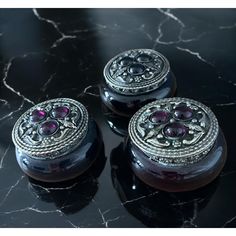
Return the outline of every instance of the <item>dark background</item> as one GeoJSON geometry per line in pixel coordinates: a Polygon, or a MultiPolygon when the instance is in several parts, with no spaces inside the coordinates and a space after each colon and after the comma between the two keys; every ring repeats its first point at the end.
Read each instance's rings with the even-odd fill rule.
{"type": "Polygon", "coordinates": [[[36,10],[28,9],[15,10],[1,9],[0,14],[0,165],[0,227],[172,227],[236,227],[236,192],[235,188],[236,170],[236,138],[236,79],[236,9],[230,9],[72,9],[40,9],[36,10]],[[228,160],[219,178],[207,187],[191,193],[177,194],[168,194],[149,188],[135,178],[126,163],[119,144],[123,141],[122,137],[112,132],[103,113],[98,88],[99,81],[102,77],[102,71],[107,61],[118,53],[132,48],[153,48],[164,54],[169,60],[178,84],[178,96],[196,99],[211,107],[217,116],[228,143],[228,160]],[[13,144],[11,140],[11,130],[18,117],[32,105],[42,101],[58,97],[69,97],[80,101],[86,106],[99,125],[103,133],[106,159],[101,157],[93,168],[83,176],[67,184],[47,185],[30,180],[22,172],[16,163],[13,144]]]}

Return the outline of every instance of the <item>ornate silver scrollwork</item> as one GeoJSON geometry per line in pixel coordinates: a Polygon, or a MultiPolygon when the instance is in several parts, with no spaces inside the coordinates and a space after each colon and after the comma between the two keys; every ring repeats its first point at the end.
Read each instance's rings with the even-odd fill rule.
{"type": "Polygon", "coordinates": [[[151,159],[159,163],[175,165],[182,165],[199,161],[211,148],[215,141],[219,131],[218,122],[213,112],[208,107],[196,101],[185,98],[169,98],[167,99],[162,99],[148,104],[135,113],[129,124],[129,134],[132,141],[139,148],[151,159]],[[185,117],[181,115],[187,115],[185,117]]]}
{"type": "Polygon", "coordinates": [[[88,113],[85,107],[80,103],[74,100],[66,98],[57,98],[59,99],[54,99],[43,102],[31,108],[27,111],[19,118],[14,126],[12,133],[12,138],[15,145],[19,149],[24,153],[34,158],[49,158],[53,159],[59,156],[64,155],[73,149],[81,143],[87,132],[88,126],[88,113]],[[55,116],[54,113],[58,108],[66,110],[59,112],[59,116],[55,116]],[[34,112],[39,113],[35,118],[34,112]]]}
{"type": "Polygon", "coordinates": [[[128,95],[134,95],[141,94],[155,90],[159,87],[166,81],[170,68],[168,60],[161,54],[156,51],[149,49],[133,49],[119,54],[110,60],[107,64],[104,69],[104,75],[106,82],[112,89],[121,94],[128,95]]]}

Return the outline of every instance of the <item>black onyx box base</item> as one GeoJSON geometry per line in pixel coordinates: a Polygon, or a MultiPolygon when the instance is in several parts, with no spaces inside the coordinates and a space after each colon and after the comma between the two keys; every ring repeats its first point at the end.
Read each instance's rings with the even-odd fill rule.
{"type": "Polygon", "coordinates": [[[111,172],[113,186],[116,190],[119,197],[127,211],[148,227],[184,227],[196,227],[196,224],[186,219],[193,219],[195,215],[201,213],[211,200],[215,193],[219,182],[219,178],[217,178],[212,182],[206,186],[193,191],[172,193],[155,189],[146,184],[137,177],[132,170],[129,164],[128,158],[121,158],[121,152],[123,157],[127,155],[124,149],[124,145],[121,144],[112,151],[110,160],[112,169],[111,172]],[[137,199],[136,201],[132,201],[133,199],[137,199]]]}
{"type": "Polygon", "coordinates": [[[83,173],[91,166],[101,153],[100,152],[103,145],[101,133],[97,125],[93,119],[89,123],[89,127],[86,136],[82,142],[75,150],[63,156],[58,157],[54,159],[44,158],[46,159],[39,159],[33,158],[21,152],[16,148],[16,158],[18,163],[23,171],[29,176],[37,180],[47,182],[57,182],[69,180],[75,178],[83,173]]]}
{"type": "Polygon", "coordinates": [[[128,143],[126,148],[128,153],[128,157],[131,168],[134,172],[138,178],[139,178],[148,185],[154,188],[165,191],[170,192],[179,192],[190,191],[195,190],[208,184],[214,180],[220,173],[226,161],[227,153],[227,147],[225,139],[221,130],[214,145],[208,153],[199,161],[195,163],[182,166],[173,166],[169,165],[161,164],[149,159],[143,151],[142,151],[129,140],[126,142],[128,143]]]}
{"type": "Polygon", "coordinates": [[[153,91],[139,95],[126,95],[120,94],[113,90],[103,81],[100,86],[100,95],[103,102],[107,107],[115,113],[121,116],[123,116],[130,117],[140,108],[148,103],[158,99],[175,96],[176,92],[176,79],[173,73],[169,73],[166,82],[163,84],[157,89],[153,91]]]}

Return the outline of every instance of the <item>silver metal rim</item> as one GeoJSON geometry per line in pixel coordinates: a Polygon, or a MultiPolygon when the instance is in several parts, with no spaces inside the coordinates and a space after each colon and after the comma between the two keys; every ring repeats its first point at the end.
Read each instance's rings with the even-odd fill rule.
{"type": "Polygon", "coordinates": [[[154,50],[150,49],[133,49],[121,53],[112,58],[106,65],[103,72],[105,80],[108,85],[109,86],[118,93],[122,94],[123,95],[137,95],[146,93],[157,89],[167,80],[167,76],[170,71],[170,66],[168,61],[167,58],[160,53],[154,50]],[[115,79],[111,76],[109,71],[111,64],[117,60],[119,58],[127,55],[133,52],[137,52],[156,55],[162,62],[163,64],[163,68],[161,72],[150,80],[144,80],[141,82],[137,82],[132,84],[128,84],[120,83],[115,79]]]}
{"type": "MultiPolygon", "coordinates": [[[[87,133],[89,116],[87,110],[84,105],[79,102],[72,99],[66,98],[57,98],[40,103],[34,106],[25,112],[16,122],[13,128],[12,133],[12,139],[17,149],[29,156],[36,159],[47,158],[53,159],[66,154],[74,150],[83,140],[87,133]],[[36,143],[32,142],[26,142],[24,138],[27,134],[27,128],[23,128],[28,122],[29,128],[35,127],[35,129],[39,129],[36,126],[44,122],[40,122],[35,125],[30,123],[29,121],[31,112],[39,108],[49,109],[47,113],[50,114],[52,107],[56,104],[62,104],[66,105],[73,110],[74,114],[78,113],[78,118],[71,118],[68,120],[60,120],[60,128],[63,126],[63,130],[62,135],[56,138],[52,135],[45,138],[41,138],[40,142],[36,143]]],[[[27,141],[32,139],[27,137],[27,141]]],[[[47,119],[51,119],[48,116],[47,119]]]]}
{"type": "MultiPolygon", "coordinates": [[[[128,129],[129,135],[133,143],[147,155],[150,159],[159,163],[170,165],[184,165],[197,162],[203,158],[211,149],[214,144],[219,132],[219,127],[217,119],[212,111],[206,106],[201,103],[191,99],[185,98],[180,98],[177,97],[173,98],[161,99],[148,104],[143,107],[138,111],[134,115],[130,120],[128,129]],[[181,103],[185,103],[197,108],[202,111],[205,116],[205,125],[209,128],[202,129],[203,131],[202,137],[194,143],[190,145],[183,145],[183,147],[174,147],[172,142],[172,148],[166,147],[161,147],[145,140],[145,138],[140,135],[140,131],[143,132],[140,128],[140,123],[143,122],[145,111],[146,113],[146,117],[150,108],[155,107],[160,108],[160,106],[169,107],[176,106],[181,103]]],[[[188,121],[190,125],[192,121],[188,121]]]]}

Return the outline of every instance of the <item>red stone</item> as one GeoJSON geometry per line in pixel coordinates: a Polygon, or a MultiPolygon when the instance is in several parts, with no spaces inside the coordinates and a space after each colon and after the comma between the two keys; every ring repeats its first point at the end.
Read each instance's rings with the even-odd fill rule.
{"type": "Polygon", "coordinates": [[[31,114],[31,121],[34,122],[38,122],[42,120],[46,117],[46,112],[43,110],[34,110],[31,114]]]}
{"type": "Polygon", "coordinates": [[[154,112],[153,114],[151,114],[150,118],[149,118],[151,122],[156,123],[163,123],[167,122],[169,115],[169,113],[164,111],[158,111],[154,112]]]}
{"type": "Polygon", "coordinates": [[[52,112],[52,116],[55,118],[61,119],[66,117],[69,113],[69,108],[64,106],[62,106],[54,108],[52,112]]]}
{"type": "Polygon", "coordinates": [[[177,123],[172,123],[167,125],[164,129],[164,133],[167,137],[176,138],[182,137],[187,134],[188,130],[188,128],[182,124],[175,122],[177,123]]]}
{"type": "Polygon", "coordinates": [[[184,105],[183,106],[179,106],[175,108],[174,112],[174,116],[179,119],[183,120],[190,119],[192,117],[193,113],[192,109],[191,108],[184,105]]]}
{"type": "Polygon", "coordinates": [[[39,133],[44,136],[48,136],[53,134],[57,131],[59,127],[58,128],[58,123],[56,121],[50,120],[51,121],[46,121],[40,125],[39,129],[39,133]]]}

